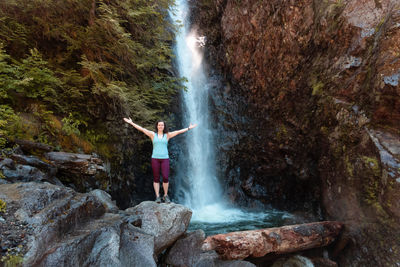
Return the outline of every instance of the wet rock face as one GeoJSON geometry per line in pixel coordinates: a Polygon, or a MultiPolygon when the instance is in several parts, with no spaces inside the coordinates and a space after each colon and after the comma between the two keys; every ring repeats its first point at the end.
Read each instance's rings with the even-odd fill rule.
{"type": "Polygon", "coordinates": [[[400,4],[395,0],[299,1],[224,1],[191,1],[194,8],[192,20],[201,34],[207,36],[206,58],[223,79],[212,97],[216,116],[215,123],[220,133],[222,175],[225,179],[231,199],[240,203],[268,203],[287,209],[318,210],[321,205],[324,217],[346,222],[345,234],[334,254],[342,265],[393,265],[400,260],[399,237],[390,234],[399,231],[399,199],[393,196],[400,194],[399,181],[399,154],[397,149],[400,138],[400,4]],[[385,251],[392,251],[386,254],[377,246],[384,240],[385,251]],[[230,143],[222,141],[229,137],[233,137],[230,143]],[[339,253],[340,248],[345,248],[344,253],[339,253]]]}

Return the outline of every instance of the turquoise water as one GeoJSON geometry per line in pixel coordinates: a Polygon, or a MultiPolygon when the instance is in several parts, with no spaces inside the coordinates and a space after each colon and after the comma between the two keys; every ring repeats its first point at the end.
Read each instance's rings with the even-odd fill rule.
{"type": "Polygon", "coordinates": [[[266,210],[262,212],[251,212],[235,208],[221,209],[220,205],[212,205],[200,210],[193,210],[193,215],[189,226],[188,231],[193,231],[201,228],[207,236],[223,233],[238,231],[251,230],[266,228],[277,227],[284,225],[284,222],[293,216],[288,213],[276,210],[266,210]]]}

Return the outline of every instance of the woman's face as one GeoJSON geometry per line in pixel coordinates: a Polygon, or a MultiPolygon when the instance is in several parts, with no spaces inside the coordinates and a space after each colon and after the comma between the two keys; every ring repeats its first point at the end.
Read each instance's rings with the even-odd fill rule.
{"type": "Polygon", "coordinates": [[[164,128],[164,122],[158,122],[157,127],[157,128],[159,132],[163,132],[164,128]]]}

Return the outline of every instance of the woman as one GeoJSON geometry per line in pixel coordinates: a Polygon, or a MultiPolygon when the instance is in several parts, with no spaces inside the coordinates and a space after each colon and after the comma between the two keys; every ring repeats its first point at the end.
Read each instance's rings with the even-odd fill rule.
{"type": "Polygon", "coordinates": [[[170,200],[168,196],[168,190],[169,182],[168,178],[169,174],[169,158],[167,145],[169,140],[170,139],[180,134],[188,131],[194,128],[198,125],[196,124],[193,125],[190,123],[189,127],[173,132],[169,132],[166,125],[164,121],[157,121],[155,128],[155,132],[146,129],[132,122],[131,118],[124,118],[124,121],[131,125],[152,139],[153,145],[152,159],[151,161],[153,173],[154,180],[153,181],[153,185],[156,196],[156,202],[161,204],[161,198],[159,194],[160,186],[160,169],[163,177],[163,183],[164,195],[163,199],[165,203],[170,203],[170,200]]]}

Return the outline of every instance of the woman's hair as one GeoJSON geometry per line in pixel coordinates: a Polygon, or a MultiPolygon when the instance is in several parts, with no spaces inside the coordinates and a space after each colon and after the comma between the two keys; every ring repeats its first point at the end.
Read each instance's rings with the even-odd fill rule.
{"type": "Polygon", "coordinates": [[[163,134],[167,134],[169,132],[168,129],[167,125],[165,121],[157,121],[155,125],[155,133],[158,133],[158,127],[157,129],[158,123],[162,122],[164,123],[164,127],[163,134]]]}

